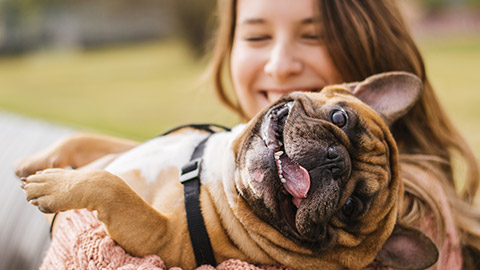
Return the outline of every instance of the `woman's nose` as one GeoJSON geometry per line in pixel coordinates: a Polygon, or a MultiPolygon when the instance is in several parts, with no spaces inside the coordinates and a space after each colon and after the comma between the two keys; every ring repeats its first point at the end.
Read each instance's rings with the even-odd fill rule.
{"type": "Polygon", "coordinates": [[[280,43],[275,45],[272,49],[268,60],[264,68],[265,73],[280,82],[285,80],[293,76],[300,74],[303,68],[302,63],[300,58],[296,57],[294,50],[288,44],[280,43]]]}

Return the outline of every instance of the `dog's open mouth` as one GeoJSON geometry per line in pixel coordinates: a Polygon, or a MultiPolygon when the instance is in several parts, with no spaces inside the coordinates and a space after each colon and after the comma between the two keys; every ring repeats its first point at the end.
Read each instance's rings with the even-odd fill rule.
{"type": "Polygon", "coordinates": [[[283,142],[283,133],[285,123],[294,104],[294,101],[283,103],[272,108],[267,114],[262,126],[262,137],[268,149],[272,151],[276,167],[278,177],[286,191],[293,197],[292,200],[293,204],[298,208],[302,200],[307,197],[307,194],[310,188],[310,177],[308,171],[290,158],[285,152],[283,142]]]}

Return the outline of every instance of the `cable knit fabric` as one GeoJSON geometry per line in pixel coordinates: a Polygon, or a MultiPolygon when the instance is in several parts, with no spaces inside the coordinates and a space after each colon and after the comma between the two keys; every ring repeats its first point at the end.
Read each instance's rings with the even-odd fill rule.
{"type": "Polygon", "coordinates": [[[124,270],[137,269],[166,269],[163,261],[157,256],[152,255],[141,258],[133,257],[129,255],[108,236],[102,224],[96,218],[93,213],[86,210],[74,210],[68,212],[65,220],[57,225],[52,239],[52,243],[48,252],[40,268],[41,270],[56,269],[120,269],[124,270]]]}

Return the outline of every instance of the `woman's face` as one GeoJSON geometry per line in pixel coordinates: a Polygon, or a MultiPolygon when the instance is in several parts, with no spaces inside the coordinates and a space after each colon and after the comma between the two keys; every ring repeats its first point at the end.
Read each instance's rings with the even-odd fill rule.
{"type": "Polygon", "coordinates": [[[342,82],[340,74],[333,64],[327,51],[318,36],[314,14],[314,0],[238,0],[237,4],[236,25],[230,65],[234,87],[241,106],[247,117],[250,118],[265,107],[283,95],[293,91],[318,91],[327,85],[342,82]]]}

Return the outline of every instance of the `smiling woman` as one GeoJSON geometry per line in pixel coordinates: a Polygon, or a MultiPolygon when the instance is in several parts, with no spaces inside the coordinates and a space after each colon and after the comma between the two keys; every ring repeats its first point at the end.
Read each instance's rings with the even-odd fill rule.
{"type": "Polygon", "coordinates": [[[233,43],[231,54],[230,68],[235,91],[241,108],[246,117],[250,118],[267,105],[275,101],[283,95],[295,91],[318,91],[327,85],[341,83],[342,79],[330,56],[317,28],[318,19],[315,12],[313,1],[297,1],[294,6],[288,1],[266,1],[244,0],[238,2],[233,43]]]}

